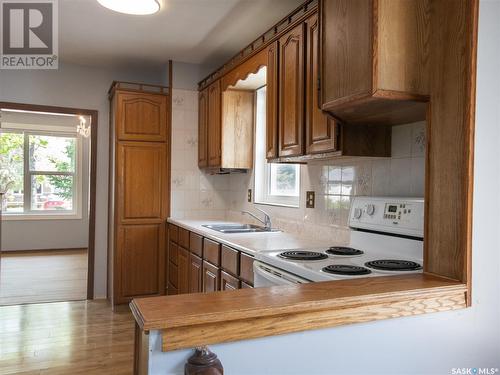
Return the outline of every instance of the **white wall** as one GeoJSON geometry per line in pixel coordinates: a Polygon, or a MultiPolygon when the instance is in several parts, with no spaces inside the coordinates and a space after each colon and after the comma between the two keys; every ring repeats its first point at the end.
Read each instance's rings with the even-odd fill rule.
{"type": "MultiPolygon", "coordinates": [[[[98,110],[97,181],[95,269],[95,298],[103,298],[106,294],[107,245],[107,205],[108,183],[108,132],[109,122],[108,118],[109,108],[107,92],[113,80],[123,80],[155,84],[162,83],[163,69],[154,70],[124,69],[107,69],[60,63],[58,70],[49,71],[33,70],[0,70],[0,101],[82,108],[98,110]]],[[[45,221],[7,222],[2,234],[8,244],[11,238],[15,238],[17,249],[79,247],[84,244],[82,236],[83,229],[81,222],[68,220],[64,221],[45,221]]]]}
{"type": "MultiPolygon", "coordinates": [[[[500,207],[500,162],[498,151],[500,144],[500,30],[498,23],[500,16],[500,1],[482,1],[480,3],[477,91],[473,247],[473,306],[467,309],[333,328],[211,346],[223,362],[226,373],[235,374],[451,374],[453,368],[459,367],[482,368],[500,368],[500,219],[498,214],[500,207]]],[[[154,374],[181,374],[189,351],[178,351],[170,353],[155,353],[152,359],[157,370],[154,374]]],[[[157,343],[157,339],[154,335],[150,338],[157,343]]]]}

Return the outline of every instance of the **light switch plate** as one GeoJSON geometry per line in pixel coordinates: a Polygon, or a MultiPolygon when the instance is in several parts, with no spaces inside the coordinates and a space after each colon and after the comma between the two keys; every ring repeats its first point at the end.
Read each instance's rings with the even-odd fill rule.
{"type": "Polygon", "coordinates": [[[247,196],[247,201],[251,203],[252,201],[252,189],[248,189],[247,196]]]}
{"type": "Polygon", "coordinates": [[[306,194],[306,208],[314,208],[315,206],[315,192],[313,191],[307,191],[306,194]]]}

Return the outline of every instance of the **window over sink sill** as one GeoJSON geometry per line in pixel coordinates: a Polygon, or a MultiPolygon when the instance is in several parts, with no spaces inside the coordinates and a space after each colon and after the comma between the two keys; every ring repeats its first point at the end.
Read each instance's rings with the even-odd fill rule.
{"type": "Polygon", "coordinates": [[[254,186],[255,196],[254,203],[298,208],[300,201],[300,164],[288,164],[268,163],[266,157],[266,86],[256,90],[256,115],[255,120],[256,124],[255,129],[256,134],[255,151],[255,173],[254,186]]]}

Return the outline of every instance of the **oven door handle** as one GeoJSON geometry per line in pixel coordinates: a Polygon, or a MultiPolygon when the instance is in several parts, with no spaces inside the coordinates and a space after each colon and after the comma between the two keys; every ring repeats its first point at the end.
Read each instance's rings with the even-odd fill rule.
{"type": "Polygon", "coordinates": [[[297,284],[307,283],[308,281],[300,278],[294,275],[285,273],[273,267],[268,266],[258,262],[254,262],[254,272],[264,278],[273,281],[277,283],[284,284],[292,285],[297,284]]]}

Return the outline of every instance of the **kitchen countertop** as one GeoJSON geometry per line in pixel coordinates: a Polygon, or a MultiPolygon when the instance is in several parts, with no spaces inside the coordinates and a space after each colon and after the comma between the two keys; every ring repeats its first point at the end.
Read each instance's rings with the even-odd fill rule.
{"type": "Polygon", "coordinates": [[[290,233],[282,232],[260,232],[248,233],[230,234],[222,233],[202,226],[204,225],[225,224],[244,224],[235,222],[210,220],[201,220],[179,219],[169,218],[168,222],[193,232],[236,249],[254,256],[256,253],[266,251],[285,250],[301,248],[328,247],[333,245],[331,242],[300,238],[290,233]]]}

